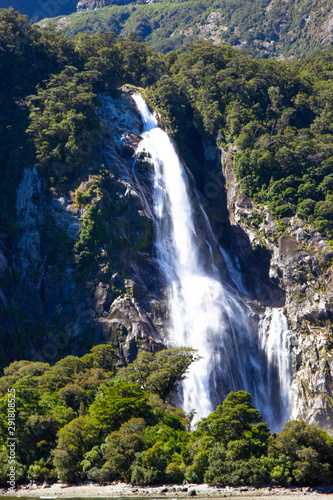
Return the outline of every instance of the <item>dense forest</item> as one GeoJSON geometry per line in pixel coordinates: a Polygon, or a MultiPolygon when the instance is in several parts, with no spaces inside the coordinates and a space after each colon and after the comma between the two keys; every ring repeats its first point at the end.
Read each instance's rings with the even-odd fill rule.
{"type": "Polygon", "coordinates": [[[0,482],[6,485],[10,450],[6,450],[7,428],[16,428],[16,480],[52,481],[57,480],[76,482],[86,479],[99,482],[118,480],[144,485],[150,484],[181,483],[185,479],[193,483],[205,482],[223,485],[284,485],[323,484],[331,478],[333,469],[333,439],[323,432],[300,421],[288,422],[280,435],[271,435],[258,410],[253,407],[251,395],[245,391],[233,392],[210,415],[199,422],[195,431],[189,429],[194,414],[188,415],[171,404],[178,382],[183,379],[190,364],[199,358],[193,349],[168,349],[154,355],[141,350],[136,360],[127,367],[117,368],[117,354],[108,344],[92,347],[91,352],[80,358],[72,356],[66,357],[52,366],[40,362],[16,361],[6,368],[0,383],[0,447],[0,482]],[[11,393],[12,408],[7,412],[9,398],[6,391],[11,393]],[[16,424],[12,418],[15,410],[16,424]]]}
{"type": "MultiPolygon", "coordinates": [[[[328,50],[299,62],[283,62],[253,59],[247,54],[227,46],[200,40],[164,55],[155,51],[141,38],[133,34],[126,39],[111,33],[88,35],[82,32],[70,40],[50,28],[42,29],[11,9],[0,11],[0,65],[2,77],[0,89],[0,137],[1,164],[0,209],[1,249],[9,261],[19,235],[14,213],[16,190],[24,168],[36,164],[51,189],[59,194],[70,185],[77,185],[87,163],[92,163],[105,130],[97,115],[99,94],[104,91],[115,92],[123,84],[136,85],[158,112],[201,190],[215,174],[211,165],[200,162],[194,146],[199,134],[233,154],[233,169],[243,191],[261,204],[267,205],[277,221],[296,214],[328,238],[333,238],[333,172],[332,125],[333,105],[332,82],[333,52],[328,50]]],[[[53,365],[36,361],[16,361],[5,368],[0,381],[1,401],[1,480],[5,482],[8,469],[6,442],[8,390],[15,389],[18,463],[17,478],[75,481],[85,478],[98,481],[124,480],[139,484],[191,481],[224,484],[322,484],[331,477],[333,464],[333,441],[328,435],[301,421],[288,423],[280,435],[271,435],[259,412],[253,407],[250,394],[244,392],[232,393],[206,418],[199,422],[195,431],[190,430],[191,416],[171,404],[176,387],[198,355],[189,349],[167,350],[154,354],[140,350],[134,363],[120,367],[116,353],[110,345],[99,345],[82,357],[67,356],[53,365]]],[[[98,242],[103,236],[100,211],[92,207],[86,214],[79,239],[74,243],[65,239],[52,242],[57,251],[74,262],[78,278],[98,265],[101,254],[98,242]]],[[[7,291],[18,276],[3,274],[0,285],[7,291]]],[[[76,202],[83,204],[102,186],[95,185],[76,202]]],[[[0,341],[12,334],[1,325],[0,341]]],[[[18,315],[3,308],[0,315],[18,315]]],[[[24,357],[32,359],[27,344],[24,357]]],[[[0,362],[8,365],[4,351],[0,362]]],[[[12,344],[22,340],[12,337],[12,344]]]]}

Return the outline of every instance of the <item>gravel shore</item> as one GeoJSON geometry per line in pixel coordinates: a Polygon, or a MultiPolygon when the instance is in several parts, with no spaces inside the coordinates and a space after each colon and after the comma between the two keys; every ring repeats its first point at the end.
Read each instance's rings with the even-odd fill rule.
{"type": "Polygon", "coordinates": [[[115,498],[138,497],[148,497],[159,498],[166,497],[174,499],[191,497],[210,498],[223,498],[227,497],[253,499],[260,497],[261,500],[269,499],[273,496],[278,496],[280,500],[286,497],[286,500],[292,500],[305,495],[318,498],[333,499],[333,488],[260,488],[244,487],[238,488],[224,487],[212,487],[205,484],[198,485],[192,484],[182,486],[178,485],[170,485],[155,487],[141,487],[120,483],[105,485],[100,485],[92,483],[86,483],[79,485],[71,485],[64,483],[58,483],[51,485],[42,485],[30,484],[27,486],[20,486],[14,491],[4,489],[0,489],[0,496],[11,497],[37,497],[45,499],[58,498],[97,498],[102,497],[106,498],[111,497],[115,498]]]}

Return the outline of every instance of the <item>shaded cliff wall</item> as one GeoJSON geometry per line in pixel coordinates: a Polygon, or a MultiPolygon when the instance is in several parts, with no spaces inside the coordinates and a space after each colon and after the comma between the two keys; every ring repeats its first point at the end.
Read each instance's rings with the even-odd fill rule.
{"type": "Polygon", "coordinates": [[[128,94],[120,92],[100,96],[100,117],[104,124],[105,130],[100,150],[95,155],[90,165],[84,167],[80,179],[60,192],[54,189],[35,167],[25,169],[17,191],[16,209],[17,219],[16,239],[6,244],[12,251],[0,252],[1,350],[1,362],[3,366],[13,359],[32,358],[52,362],[70,353],[81,354],[98,342],[111,342],[120,354],[120,364],[133,359],[139,347],[152,350],[163,348],[163,323],[167,315],[160,274],[153,256],[153,228],[151,216],[142,196],[143,190],[150,194],[150,173],[145,164],[137,163],[136,179],[141,179],[139,187],[132,170],[141,121],[128,94]]]}

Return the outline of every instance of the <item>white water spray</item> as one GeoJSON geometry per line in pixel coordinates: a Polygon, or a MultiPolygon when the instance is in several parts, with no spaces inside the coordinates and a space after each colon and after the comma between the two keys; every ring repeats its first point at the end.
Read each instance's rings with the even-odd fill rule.
{"type": "MultiPolygon", "coordinates": [[[[265,378],[268,418],[269,422],[286,422],[289,416],[291,403],[291,372],[289,352],[287,348],[288,338],[288,326],[286,318],[281,309],[271,309],[267,308],[265,315],[261,319],[259,325],[258,332],[260,347],[266,358],[264,364],[265,372],[264,376],[265,378]],[[274,414],[273,411],[278,411],[280,414],[274,414]],[[278,405],[274,404],[278,398],[278,405]]],[[[274,432],[280,432],[279,425],[270,429],[274,432]]]]}
{"type": "MultiPolygon", "coordinates": [[[[273,360],[262,352],[266,345],[270,345],[270,332],[259,347],[257,333],[250,328],[245,303],[241,300],[237,291],[229,286],[225,287],[214,263],[212,248],[208,239],[203,240],[209,250],[210,266],[205,262],[199,250],[200,236],[196,232],[186,173],[168,136],[159,126],[141,96],[135,94],[133,98],[142,117],[144,129],[137,154],[146,153],[154,168],[153,209],[156,228],[156,245],[158,262],[167,282],[171,322],[167,334],[170,345],[191,347],[197,349],[201,359],[190,367],[188,377],[183,383],[183,408],[188,412],[193,409],[197,412],[196,420],[208,415],[225,397],[230,391],[245,390],[252,394],[255,405],[273,428],[285,422],[276,421],[274,410],[274,401],[267,402],[267,376],[262,364],[273,360]]],[[[238,289],[243,287],[240,275],[233,266],[229,271],[231,281],[238,282],[238,289]]],[[[200,205],[208,237],[212,233],[207,216],[200,205]]],[[[231,261],[229,257],[225,260],[227,268],[231,261]]]]}

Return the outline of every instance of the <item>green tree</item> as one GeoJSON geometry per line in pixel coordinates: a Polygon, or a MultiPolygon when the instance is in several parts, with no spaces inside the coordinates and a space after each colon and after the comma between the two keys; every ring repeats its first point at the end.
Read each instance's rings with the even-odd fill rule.
{"type": "Polygon", "coordinates": [[[291,462],[291,471],[294,481],[298,484],[321,484],[327,482],[330,476],[333,464],[333,440],[327,433],[307,424],[303,421],[291,421],[286,424],[280,435],[277,436],[272,444],[270,453],[281,455],[288,457],[291,462]]]}
{"type": "Polygon", "coordinates": [[[149,353],[145,351],[140,351],[136,359],[127,367],[119,371],[117,378],[120,380],[125,380],[132,383],[136,383],[148,390],[159,395],[164,401],[176,391],[178,383],[185,378],[187,370],[191,363],[199,359],[196,351],[190,348],[174,348],[172,349],[164,350],[157,353],[149,353]]]}
{"type": "Polygon", "coordinates": [[[124,382],[116,383],[110,387],[102,386],[101,387],[94,403],[90,406],[89,411],[90,415],[94,418],[95,422],[109,432],[119,429],[121,425],[132,417],[145,418],[151,414],[151,408],[148,402],[147,396],[138,384],[131,384],[124,382]]]}
{"type": "Polygon", "coordinates": [[[44,89],[39,89],[37,95],[32,95],[26,98],[26,104],[30,111],[30,124],[27,131],[34,141],[37,161],[42,168],[46,170],[50,178],[60,183],[63,177],[71,175],[75,169],[78,172],[83,162],[89,159],[93,149],[97,144],[100,134],[100,123],[95,112],[96,108],[95,100],[96,96],[92,91],[92,84],[101,76],[95,72],[80,73],[74,66],[68,66],[58,75],[52,76],[44,89]]]}
{"type": "MultiPolygon", "coordinates": [[[[240,440],[246,431],[252,431],[253,427],[261,422],[261,413],[252,406],[252,396],[248,393],[244,391],[237,392],[230,392],[222,404],[217,407],[208,417],[201,420],[198,425],[198,429],[209,434],[222,443],[226,444],[230,441],[240,440]]],[[[265,433],[266,435],[266,429],[259,429],[265,433]]]]}
{"type": "Polygon", "coordinates": [[[58,396],[61,403],[77,412],[79,410],[82,403],[85,404],[87,401],[87,395],[85,391],[80,386],[71,383],[66,385],[66,386],[59,390],[58,396]]]}
{"type": "Polygon", "coordinates": [[[146,426],[146,421],[142,418],[133,418],[120,426],[119,431],[112,432],[106,439],[106,446],[104,454],[106,461],[104,468],[108,470],[110,480],[120,478],[126,482],[130,482],[131,474],[130,467],[135,457],[136,453],[142,451],[144,447],[144,441],[143,432],[146,426]]]}
{"type": "Polygon", "coordinates": [[[100,344],[91,348],[90,352],[81,358],[82,362],[89,368],[100,368],[111,373],[115,373],[115,363],[119,357],[113,348],[108,344],[100,344]]]}
{"type": "Polygon", "coordinates": [[[84,457],[85,453],[92,449],[99,441],[100,432],[94,420],[88,417],[78,417],[73,420],[62,428],[59,432],[59,438],[57,446],[52,452],[54,464],[57,472],[58,478],[64,481],[74,482],[80,479],[82,475],[82,468],[81,463],[84,457]]]}
{"type": "Polygon", "coordinates": [[[67,356],[59,361],[43,374],[39,381],[40,385],[46,389],[50,392],[56,391],[60,389],[70,383],[74,382],[77,374],[84,370],[84,365],[80,359],[74,356],[67,356]]]}

